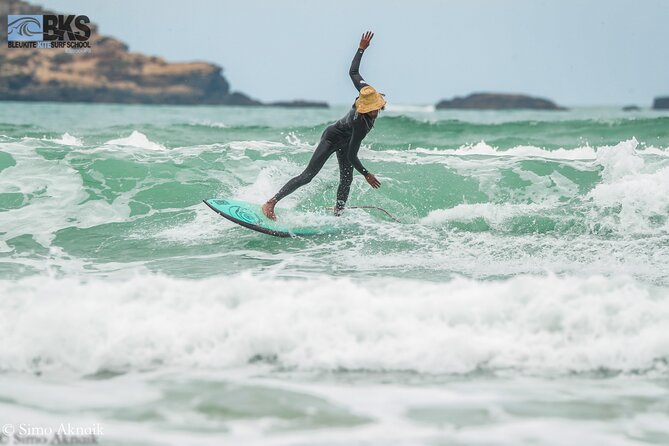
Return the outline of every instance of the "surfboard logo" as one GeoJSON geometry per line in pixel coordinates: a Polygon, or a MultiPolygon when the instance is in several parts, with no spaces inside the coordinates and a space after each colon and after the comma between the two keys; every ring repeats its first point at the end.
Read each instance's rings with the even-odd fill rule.
{"type": "Polygon", "coordinates": [[[92,34],[89,17],[85,15],[60,15],[49,14],[45,15],[8,15],[7,41],[10,42],[87,42],[92,34]]]}
{"type": "Polygon", "coordinates": [[[240,206],[230,206],[229,210],[232,216],[238,219],[247,223],[254,224],[258,224],[263,220],[256,213],[248,209],[244,208],[240,206]]]}
{"type": "Polygon", "coordinates": [[[43,15],[8,15],[8,41],[39,41],[43,40],[43,15]]]}

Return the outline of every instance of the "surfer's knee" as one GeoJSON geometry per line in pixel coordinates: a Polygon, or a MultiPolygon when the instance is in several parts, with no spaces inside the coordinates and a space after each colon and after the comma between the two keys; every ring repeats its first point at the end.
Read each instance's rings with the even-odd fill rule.
{"type": "Polygon", "coordinates": [[[353,167],[349,165],[349,166],[344,167],[340,167],[340,178],[343,182],[345,180],[348,181],[352,181],[353,177],[353,167]]]}
{"type": "Polygon", "coordinates": [[[311,180],[315,177],[315,173],[309,171],[305,171],[307,172],[304,172],[298,176],[299,180],[302,185],[305,185],[311,182],[311,180]]]}

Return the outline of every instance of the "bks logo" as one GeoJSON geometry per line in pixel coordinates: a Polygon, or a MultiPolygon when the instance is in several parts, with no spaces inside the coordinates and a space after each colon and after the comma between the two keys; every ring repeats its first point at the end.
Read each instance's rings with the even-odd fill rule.
{"type": "Polygon", "coordinates": [[[19,41],[86,41],[90,38],[91,30],[89,26],[90,22],[88,16],[82,15],[8,15],[8,42],[19,41]]]}

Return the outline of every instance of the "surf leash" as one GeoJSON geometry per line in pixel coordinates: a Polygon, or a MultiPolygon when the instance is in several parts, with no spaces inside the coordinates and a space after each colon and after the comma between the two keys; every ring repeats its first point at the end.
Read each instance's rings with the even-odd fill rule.
{"type": "MultiPolygon", "coordinates": [[[[350,209],[368,209],[380,211],[382,212],[388,217],[392,220],[396,222],[401,224],[402,222],[389,213],[389,212],[382,208],[374,206],[367,205],[363,205],[361,206],[348,206],[345,208],[350,209]]],[[[332,209],[331,207],[327,206],[324,208],[332,209]]]]}

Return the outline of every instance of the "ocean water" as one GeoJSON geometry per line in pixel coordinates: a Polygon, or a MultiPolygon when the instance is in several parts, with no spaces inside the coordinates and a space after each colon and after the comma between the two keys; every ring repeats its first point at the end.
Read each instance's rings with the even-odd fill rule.
{"type": "Polygon", "coordinates": [[[356,173],[348,204],[378,206],[388,211],[399,223],[374,210],[352,209],[339,218],[329,215],[339,178],[334,157],[311,183],[280,203],[278,215],[296,213],[338,230],[333,234],[301,239],[279,239],[243,229],[214,214],[201,200],[223,196],[261,203],[304,167],[324,127],[347,111],[342,105],[329,110],[60,104],[0,102],[0,416],[6,441],[20,442],[13,435],[61,426],[100,427],[99,443],[126,445],[669,445],[669,113],[590,108],[559,112],[509,111],[438,111],[422,106],[389,106],[365,141],[359,157],[381,179],[382,189],[373,191],[356,173]]]}

